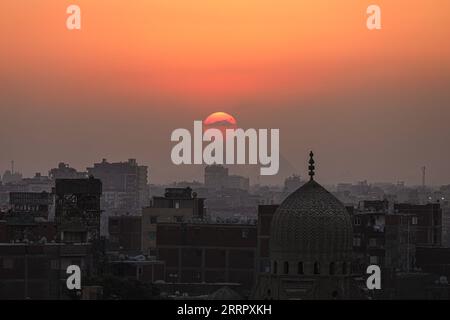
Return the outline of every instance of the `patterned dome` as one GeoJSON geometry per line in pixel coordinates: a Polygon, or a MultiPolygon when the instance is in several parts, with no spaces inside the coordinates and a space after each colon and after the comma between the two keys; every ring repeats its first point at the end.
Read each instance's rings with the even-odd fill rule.
{"type": "Polygon", "coordinates": [[[275,213],[271,224],[270,255],[272,261],[280,263],[288,263],[299,262],[308,264],[317,263],[331,263],[344,264],[351,261],[352,247],[352,225],[350,216],[343,204],[322,186],[312,179],[314,172],[314,165],[310,170],[311,180],[291,194],[285,199],[275,213]]]}

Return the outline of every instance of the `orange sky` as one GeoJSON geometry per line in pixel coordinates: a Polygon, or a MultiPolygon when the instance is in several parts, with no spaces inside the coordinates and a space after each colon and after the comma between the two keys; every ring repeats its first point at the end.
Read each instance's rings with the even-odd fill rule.
{"type": "MultiPolygon", "coordinates": [[[[446,94],[450,77],[450,1],[446,0],[347,0],[229,0],[225,1],[187,0],[1,0],[0,5],[0,80],[1,116],[13,119],[8,125],[11,130],[32,126],[32,119],[20,118],[30,111],[35,120],[42,116],[42,126],[47,128],[38,142],[45,144],[60,126],[52,127],[47,125],[50,118],[56,123],[63,118],[70,117],[81,127],[87,112],[93,117],[107,114],[104,131],[123,118],[126,111],[131,118],[153,117],[160,122],[154,129],[158,134],[167,134],[174,126],[186,124],[186,118],[172,116],[187,108],[198,120],[218,110],[229,112],[247,126],[285,127],[286,156],[291,159],[299,155],[287,137],[297,126],[291,122],[294,117],[316,117],[319,126],[319,115],[350,113],[354,115],[345,125],[352,128],[368,118],[376,128],[373,106],[361,106],[360,102],[372,99],[372,105],[393,106],[397,117],[413,102],[418,104],[408,111],[429,115],[441,122],[443,104],[445,115],[449,114],[446,94]],[[366,27],[366,7],[373,3],[381,5],[383,30],[370,32],[366,27]],[[66,9],[69,4],[78,4],[82,11],[82,31],[68,31],[65,26],[66,9]],[[275,106],[280,115],[269,117],[273,124],[266,120],[275,106]],[[430,111],[427,101],[436,102],[430,111]]],[[[0,147],[12,154],[0,159],[0,170],[12,156],[25,157],[16,145],[27,140],[24,136],[14,142],[0,141],[0,147]]],[[[110,150],[101,151],[120,158],[135,149],[110,150]]],[[[54,155],[50,151],[48,158],[43,158],[32,168],[43,169],[54,155]]],[[[157,160],[143,153],[137,155],[163,164],[166,158],[157,160]]],[[[150,129],[141,128],[135,135],[144,134],[151,135],[150,129]]],[[[88,159],[76,158],[80,165],[86,163],[88,159]]],[[[320,140],[318,145],[325,150],[327,145],[320,140]]],[[[88,155],[96,157],[102,153],[93,151],[88,155]]],[[[384,111],[376,116],[382,121],[384,111]]],[[[92,127],[91,133],[102,134],[92,127]]],[[[128,128],[137,127],[130,121],[128,128]]],[[[356,141],[348,148],[361,144],[356,141]]],[[[75,128],[70,134],[78,134],[75,128]]]]}
{"type": "MultiPolygon", "coordinates": [[[[416,68],[419,61],[435,68],[443,62],[449,67],[450,37],[448,18],[450,2],[445,0],[424,1],[414,0],[376,1],[382,7],[383,31],[370,33],[365,26],[365,10],[370,2],[362,0],[320,0],[310,1],[288,0],[230,0],[226,1],[186,0],[135,0],[125,2],[121,0],[79,0],[75,1],[51,0],[4,0],[0,6],[2,28],[6,41],[5,50],[0,51],[0,58],[5,63],[1,69],[18,82],[25,71],[30,82],[36,81],[43,73],[51,76],[57,86],[72,85],[82,91],[97,87],[101,90],[106,88],[118,93],[122,92],[159,98],[174,96],[191,100],[198,105],[213,103],[215,99],[227,99],[231,103],[249,95],[270,94],[278,98],[300,93],[307,94],[339,89],[343,82],[360,81],[360,79],[342,79],[343,75],[352,75],[356,68],[365,68],[367,78],[373,76],[372,70],[387,69],[408,79],[411,68],[416,68]],[[82,30],[69,32],[65,27],[65,8],[74,2],[82,8],[82,30]]],[[[44,92],[41,87],[36,83],[36,91],[44,92]]]]}

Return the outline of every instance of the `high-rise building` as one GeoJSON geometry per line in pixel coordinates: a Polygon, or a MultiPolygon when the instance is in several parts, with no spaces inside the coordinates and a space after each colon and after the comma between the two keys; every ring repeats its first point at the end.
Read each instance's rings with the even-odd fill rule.
{"type": "Polygon", "coordinates": [[[99,163],[95,163],[94,166],[87,169],[89,175],[101,180],[103,185],[103,197],[102,208],[106,211],[113,209],[124,210],[130,212],[140,212],[140,209],[148,204],[148,188],[147,184],[148,178],[148,166],[138,165],[136,159],[130,159],[126,162],[121,162],[111,163],[104,159],[99,163]]]}
{"type": "Polygon", "coordinates": [[[249,178],[237,175],[229,175],[229,169],[221,165],[207,165],[204,170],[204,186],[212,191],[224,189],[232,189],[243,190],[248,191],[250,187],[250,182],[249,178]]]}
{"type": "Polygon", "coordinates": [[[213,190],[225,188],[227,186],[228,172],[228,168],[225,167],[220,165],[210,165],[205,167],[204,172],[204,181],[205,187],[213,190]]]}

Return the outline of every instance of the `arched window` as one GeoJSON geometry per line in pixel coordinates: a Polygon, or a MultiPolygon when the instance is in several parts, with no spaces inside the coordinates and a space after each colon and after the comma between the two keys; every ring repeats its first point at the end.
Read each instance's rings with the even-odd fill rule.
{"type": "Polygon", "coordinates": [[[288,274],[289,272],[289,264],[286,260],[284,263],[284,274],[288,274]]]}
{"type": "Polygon", "coordinates": [[[276,274],[277,274],[277,263],[278,262],[274,261],[273,269],[273,273],[276,274]]]}
{"type": "Polygon", "coordinates": [[[300,275],[304,274],[303,266],[303,262],[298,262],[298,269],[297,271],[299,275],[300,273],[300,275]]]}
{"type": "Polygon", "coordinates": [[[315,262],[314,265],[314,274],[320,274],[320,266],[319,262],[315,262]]]}
{"type": "Polygon", "coordinates": [[[333,262],[331,262],[329,266],[329,273],[330,275],[334,275],[335,273],[335,263],[333,262]]]}
{"type": "Polygon", "coordinates": [[[347,273],[347,263],[345,262],[343,262],[342,267],[342,272],[345,276],[347,273]]]}

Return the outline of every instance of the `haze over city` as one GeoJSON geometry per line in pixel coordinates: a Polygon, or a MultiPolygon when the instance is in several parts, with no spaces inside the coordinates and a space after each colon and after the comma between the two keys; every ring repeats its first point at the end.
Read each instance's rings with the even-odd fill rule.
{"type": "Polygon", "coordinates": [[[220,4],[206,1],[134,1],[125,5],[123,1],[76,1],[82,10],[82,30],[70,33],[65,27],[65,9],[71,1],[43,1],[31,6],[28,1],[6,0],[0,4],[1,38],[5,44],[0,53],[0,172],[9,169],[11,159],[25,176],[46,172],[62,160],[81,170],[104,158],[113,161],[135,158],[150,168],[150,182],[155,183],[199,179],[203,170],[201,166],[175,167],[170,160],[170,133],[177,128],[191,129],[194,120],[203,120],[214,111],[224,111],[233,115],[241,128],[280,128],[280,174],[268,182],[280,183],[291,173],[306,175],[305,156],[311,148],[315,150],[320,172],[317,177],[322,183],[352,182],[360,180],[421,183],[421,166],[427,166],[427,182],[433,186],[450,182],[448,138],[450,134],[450,91],[450,29],[448,25],[449,2],[444,0],[427,3],[418,0],[376,1],[382,9],[383,29],[378,32],[369,32],[365,26],[365,1],[285,1],[280,5],[273,1],[229,1],[220,4]]]}
{"type": "MultiPolygon", "coordinates": [[[[164,318],[274,316],[279,312],[310,314],[332,309],[310,304],[314,312],[305,311],[304,300],[449,300],[450,296],[450,122],[450,1],[446,0],[232,0],[222,1],[200,0],[0,0],[0,272],[0,300],[114,300],[145,300],[146,314],[164,314],[164,318]],[[290,300],[279,308],[277,300],[290,300]]],[[[23,309],[38,310],[13,307],[12,315],[23,309]]],[[[119,307],[129,317],[131,309],[119,307]]],[[[402,312],[415,309],[401,305],[402,312]]]]}

